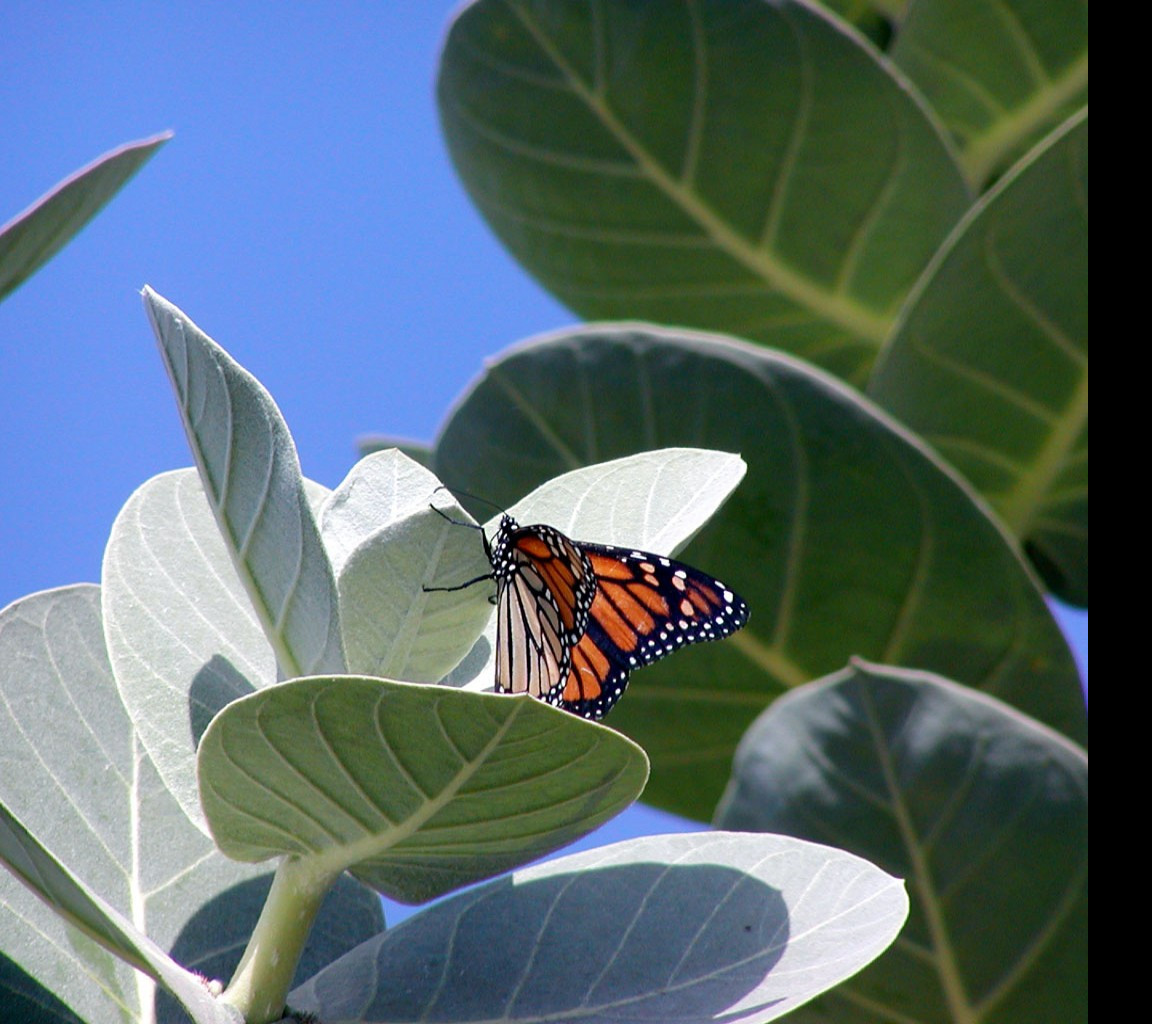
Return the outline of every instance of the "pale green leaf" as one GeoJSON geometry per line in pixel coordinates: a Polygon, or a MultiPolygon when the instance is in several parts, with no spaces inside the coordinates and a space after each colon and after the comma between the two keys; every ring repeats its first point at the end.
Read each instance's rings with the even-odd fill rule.
{"type": "Polygon", "coordinates": [[[909,75],[960,143],[962,164],[972,184],[979,186],[1005,168],[1088,99],[1088,0],[917,0],[910,5],[890,51],[894,61],[909,75]]]}
{"type": "Polygon", "coordinates": [[[293,680],[230,704],[211,724],[198,751],[202,804],[218,846],[231,857],[254,862],[286,853],[315,862],[317,872],[347,870],[384,894],[404,902],[420,902],[525,863],[577,839],[631,804],[642,790],[648,772],[644,752],[619,734],[551,707],[538,700],[357,677],[293,680]]]}
{"type": "Polygon", "coordinates": [[[143,298],[177,397],[185,430],[211,504],[231,556],[277,658],[282,676],[293,676],[344,669],[335,581],[311,511],[292,438],[278,408],[260,383],[203,332],[185,314],[147,287],[143,298]]]}
{"type": "Polygon", "coordinates": [[[546,523],[584,541],[635,548],[669,556],[690,541],[733,493],[748,469],[739,454],[695,448],[662,448],[578,468],[546,481],[509,509],[521,524],[546,523]]]}
{"type": "Polygon", "coordinates": [[[1026,547],[1052,590],[1067,602],[1088,605],[1088,123],[1086,111],[1072,119],[1001,181],[961,224],[924,278],[877,368],[869,390],[877,400],[925,438],[975,485],[1026,547]]]}
{"type": "MultiPolygon", "coordinates": [[[[150,979],[135,974],[122,959],[161,979],[190,1006],[204,1001],[206,989],[186,971],[227,979],[258,916],[271,878],[252,866],[229,861],[189,821],[157,775],[119,698],[104,647],[98,587],[82,585],[30,596],[0,612],[0,813],[5,820],[0,859],[14,866],[32,892],[0,870],[0,948],[14,971],[24,971],[91,1024],[148,1018],[160,993],[150,979]]],[[[329,896],[305,954],[300,979],[380,929],[379,900],[349,879],[329,896]]],[[[0,987],[17,977],[0,966],[0,987]]]]}
{"type": "Polygon", "coordinates": [[[143,743],[165,784],[189,818],[206,831],[195,781],[195,747],[212,717],[230,701],[276,681],[276,659],[233,564],[195,470],[185,469],[155,476],[133,494],[114,522],[105,553],[102,577],[103,618],[109,655],[123,701],[143,743]]]}
{"type": "Polygon", "coordinates": [[[910,287],[969,202],[965,183],[938,126],[886,61],[857,34],[819,8],[796,0],[716,0],[594,4],[564,0],[479,0],[464,7],[451,25],[441,60],[438,91],[442,125],[454,163],[472,199],[506,246],[544,286],[583,317],[634,317],[725,331],[801,355],[849,379],[862,382],[910,287]]]}
{"type": "MultiPolygon", "coordinates": [[[[8,953],[32,975],[44,982],[57,998],[62,997],[90,1021],[118,1021],[129,1003],[138,1020],[151,1013],[158,979],[173,992],[196,1024],[240,1024],[240,1015],[233,1009],[213,999],[202,979],[181,967],[132,923],[76,878],[40,844],[4,806],[0,804],[0,862],[37,893],[42,905],[21,892],[3,893],[0,904],[5,913],[6,934],[2,942],[8,953]],[[44,903],[60,917],[42,925],[44,903]],[[112,951],[116,958],[108,956],[100,947],[112,951]]],[[[12,879],[0,878],[4,891],[12,887],[12,879]]]]}
{"type": "Polygon", "coordinates": [[[455,526],[448,520],[467,517],[432,473],[394,449],[373,454],[360,461],[327,500],[319,518],[323,539],[337,573],[345,651],[350,672],[430,683],[443,677],[464,658],[490,616],[492,607],[469,592],[429,593],[422,589],[479,559],[478,567],[459,582],[489,572],[477,531],[455,526]]]}
{"type": "Polygon", "coordinates": [[[636,673],[609,722],[640,742],[654,762],[646,800],[680,813],[708,819],[728,777],[732,753],[751,720],[781,692],[831,672],[855,655],[939,671],[994,694],[1079,739],[1086,734],[1086,715],[1076,665],[1032,575],[996,520],[939,458],[872,404],[829,377],[790,359],[726,339],[636,325],[598,325],[552,335],[497,356],[459,402],[437,441],[437,474],[504,505],[560,472],[658,446],[693,445],[741,454],[749,472],[732,497],[683,554],[686,561],[724,580],[747,600],[752,614],[746,628],[719,643],[697,645],[636,673]]]}
{"type": "Polygon", "coordinates": [[[342,958],[290,996],[290,1005],[330,1020],[370,1020],[386,1024],[426,1019],[540,1024],[547,1021],[616,1024],[622,1021],[658,1021],[662,1024],[760,1024],[780,1017],[866,965],[893,940],[906,918],[908,902],[902,883],[848,853],[784,837],[722,833],[646,837],[551,861],[440,903],[342,958]]]}
{"type": "Polygon", "coordinates": [[[118,147],[72,175],[22,213],[0,228],[0,299],[13,291],[69,242],[172,135],[169,131],[150,138],[118,147]]]}
{"type": "Polygon", "coordinates": [[[873,966],[796,1016],[798,1022],[834,1020],[848,1024],[886,1020],[946,1024],[1080,1024],[1087,1019],[1087,757],[1081,748],[998,701],[935,676],[858,663],[852,668],[781,699],[754,724],[737,752],[733,778],[717,816],[720,827],[783,833],[844,847],[907,880],[912,907],[908,926],[893,948],[873,966]]]}

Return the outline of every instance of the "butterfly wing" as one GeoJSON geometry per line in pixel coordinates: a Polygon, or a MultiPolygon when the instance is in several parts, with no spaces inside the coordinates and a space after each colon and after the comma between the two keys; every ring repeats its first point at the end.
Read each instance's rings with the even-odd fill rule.
{"type": "Polygon", "coordinates": [[[587,627],[571,652],[571,666],[556,704],[583,717],[602,718],[621,696],[632,670],[652,663],[689,644],[722,638],[741,628],[748,620],[748,604],[721,582],[690,566],[662,556],[604,545],[580,544],[592,568],[596,586],[589,612],[587,627]]]}
{"type": "Polygon", "coordinates": [[[572,651],[585,631],[595,591],[595,583],[590,562],[579,546],[554,528],[544,526],[518,527],[507,516],[502,522],[490,556],[497,581],[496,688],[498,692],[527,693],[557,705],[570,672],[572,651]]]}

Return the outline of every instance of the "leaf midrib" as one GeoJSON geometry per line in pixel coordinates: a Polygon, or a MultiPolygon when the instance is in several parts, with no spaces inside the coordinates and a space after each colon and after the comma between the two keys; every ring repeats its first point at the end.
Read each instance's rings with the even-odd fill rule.
{"type": "Polygon", "coordinates": [[[511,8],[525,28],[564,77],[569,86],[633,159],[650,181],[701,227],[717,246],[776,291],[879,348],[889,334],[893,321],[891,317],[881,316],[840,294],[815,283],[793,269],[770,246],[758,247],[749,243],[693,189],[667,172],[649,151],[620,121],[601,98],[578,74],[529,13],[516,3],[511,8]]]}

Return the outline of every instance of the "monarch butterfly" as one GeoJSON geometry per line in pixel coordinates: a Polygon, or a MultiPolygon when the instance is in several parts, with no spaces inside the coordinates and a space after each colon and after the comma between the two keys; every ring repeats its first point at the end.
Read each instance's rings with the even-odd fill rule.
{"type": "Polygon", "coordinates": [[[455,587],[425,589],[458,590],[485,579],[495,579],[497,616],[495,684],[497,692],[526,693],[590,720],[602,718],[623,694],[631,671],[654,662],[691,643],[723,638],[744,626],[749,616],[747,604],[723,583],[687,565],[659,555],[608,545],[577,542],[549,525],[521,526],[506,513],[501,520],[493,543],[480,531],[492,572],[455,587]]]}

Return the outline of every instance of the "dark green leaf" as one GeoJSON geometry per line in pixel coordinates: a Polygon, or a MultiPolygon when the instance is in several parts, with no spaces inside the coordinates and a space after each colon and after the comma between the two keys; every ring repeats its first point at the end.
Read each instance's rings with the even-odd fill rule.
{"type": "Polygon", "coordinates": [[[869,391],[881,404],[922,435],[973,483],[1027,548],[1052,591],[1068,602],[1088,606],[1088,122],[1085,110],[1027,158],[979,204],[945,246],[912,299],[875,372],[869,391]]]}
{"type": "Polygon", "coordinates": [[[755,723],[738,750],[732,781],[716,818],[721,827],[784,833],[844,847],[907,880],[912,907],[909,923],[896,945],[875,964],[795,1017],[801,1023],[834,1020],[843,1024],[904,1020],[930,1023],[1079,1024],[1087,1020],[1087,758],[1082,749],[998,701],[937,677],[858,663],[850,669],[781,699],[755,723]]]}
{"type": "Polygon", "coordinates": [[[1088,1],[1082,0],[919,0],[910,4],[891,51],[892,59],[910,76],[958,140],[965,172],[976,187],[1003,169],[1088,100],[1088,1]]]}
{"type": "Polygon", "coordinates": [[[629,325],[565,331],[495,358],[456,408],[437,444],[437,474],[504,506],[559,472],[654,447],[684,445],[740,453],[749,473],[716,518],[701,531],[682,557],[741,592],[752,608],[749,626],[723,642],[698,645],[637,674],[609,721],[639,741],[654,761],[646,800],[687,815],[708,819],[728,776],[732,752],[753,717],[783,691],[833,671],[854,654],[945,673],[995,694],[1078,739],[1086,734],[1086,718],[1078,674],[1066,643],[1025,564],[994,520],[947,467],[870,403],[827,376],[761,349],[718,338],[629,325]]]}
{"type": "Polygon", "coordinates": [[[584,317],[633,317],[721,330],[798,354],[861,384],[909,289],[969,202],[963,179],[935,123],[868,44],[818,8],[795,0],[706,0],[688,5],[672,0],[588,4],[577,0],[480,0],[462,9],[450,30],[441,61],[438,90],[442,124],[455,165],[472,199],[508,248],[549,290],[584,317]]]}

